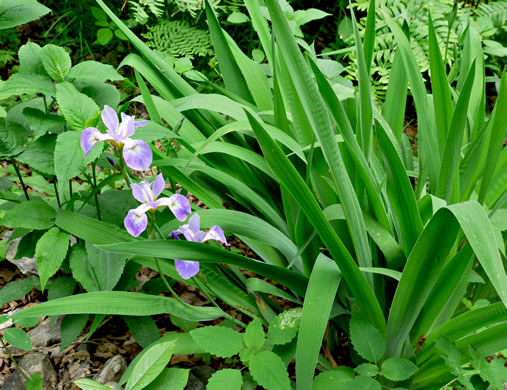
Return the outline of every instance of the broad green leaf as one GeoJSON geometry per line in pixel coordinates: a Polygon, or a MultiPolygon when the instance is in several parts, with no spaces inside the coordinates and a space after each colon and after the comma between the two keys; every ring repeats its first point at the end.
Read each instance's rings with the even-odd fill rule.
{"type": "Polygon", "coordinates": [[[297,343],[296,360],[296,378],[298,388],[310,390],[312,386],[313,376],[332,307],[338,287],[341,281],[342,277],[340,270],[334,261],[321,253],[317,258],[311,274],[303,306],[297,343]],[[327,286],[324,292],[322,286],[327,286]]]}
{"type": "Polygon", "coordinates": [[[244,337],[244,342],[247,347],[253,350],[258,350],[262,348],[265,342],[265,336],[261,321],[256,317],[248,326],[245,332],[244,337]]]}
{"type": "Polygon", "coordinates": [[[136,362],[126,386],[126,390],[140,390],[144,388],[156,379],[158,375],[162,372],[169,362],[172,356],[174,347],[174,341],[168,341],[156,344],[147,349],[143,356],[136,362]]]}
{"type": "Polygon", "coordinates": [[[48,77],[36,74],[16,73],[5,82],[0,85],[0,100],[6,99],[12,96],[21,96],[27,94],[42,94],[46,96],[55,96],[55,87],[48,77]]]}
{"type": "Polygon", "coordinates": [[[21,46],[18,52],[19,59],[21,71],[23,73],[33,73],[42,74],[43,69],[40,56],[41,48],[39,45],[33,42],[29,41],[25,45],[21,46]]]}
{"type": "Polygon", "coordinates": [[[152,318],[147,316],[145,317],[135,317],[125,316],[124,319],[127,324],[132,335],[138,344],[144,348],[148,346],[160,338],[160,331],[156,324],[152,318]]]}
{"type": "Polygon", "coordinates": [[[473,362],[474,369],[479,370],[479,374],[484,381],[488,382],[492,386],[499,389],[504,386],[504,384],[507,380],[507,367],[505,367],[505,360],[503,357],[499,357],[495,356],[493,360],[489,362],[487,359],[476,356],[473,362]]]}
{"type": "Polygon", "coordinates": [[[44,291],[46,284],[50,277],[54,275],[58,271],[66,256],[69,246],[70,236],[68,233],[60,231],[58,227],[53,227],[42,236],[37,243],[35,253],[37,257],[37,270],[39,274],[41,283],[41,290],[44,291]]]}
{"type": "Polygon", "coordinates": [[[67,121],[71,129],[80,131],[85,129],[87,122],[98,114],[99,108],[95,102],[90,98],[77,90],[70,82],[64,82],[56,85],[56,97],[59,108],[67,121]]]}
{"type": "Polygon", "coordinates": [[[236,369],[221,369],[213,374],[210,378],[206,387],[206,390],[221,390],[225,389],[230,390],[241,390],[243,382],[241,371],[236,369]]]}
{"type": "Polygon", "coordinates": [[[60,193],[63,193],[63,189],[68,185],[68,181],[77,176],[84,170],[85,170],[88,163],[96,159],[102,151],[101,145],[97,145],[91,150],[90,154],[86,157],[80,145],[80,136],[79,132],[72,131],[68,131],[59,134],[56,141],[54,156],[54,163],[55,171],[58,181],[60,193]]]}
{"type": "Polygon", "coordinates": [[[69,263],[72,273],[73,278],[82,285],[84,289],[88,292],[99,291],[98,282],[97,284],[96,276],[97,276],[89,266],[88,262],[88,258],[86,250],[82,245],[78,244],[71,247],[69,258],[69,263]]]}
{"type": "Polygon", "coordinates": [[[348,367],[344,366],[340,366],[335,369],[323,372],[317,376],[315,378],[312,385],[312,390],[327,390],[335,388],[338,389],[346,383],[351,381],[355,375],[354,370],[348,367]]]}
{"type": "Polygon", "coordinates": [[[111,390],[109,386],[106,386],[91,379],[85,378],[83,378],[72,382],[82,390],[111,390]]]}
{"type": "Polygon", "coordinates": [[[102,109],[106,105],[111,107],[115,107],[119,105],[121,98],[120,93],[114,85],[96,81],[88,79],[80,79],[75,81],[75,85],[79,86],[82,93],[88,96],[93,99],[98,106],[102,109]]]}
{"type": "Polygon", "coordinates": [[[390,358],[386,360],[382,364],[380,374],[390,380],[395,381],[402,381],[407,379],[414,375],[418,368],[414,363],[407,359],[394,357],[396,358],[390,358]]]}
{"type": "Polygon", "coordinates": [[[54,224],[56,213],[55,209],[42,200],[31,200],[19,204],[12,209],[8,211],[2,219],[1,222],[3,226],[11,228],[21,228],[41,230],[45,230],[51,228],[54,224]]]}
{"type": "Polygon", "coordinates": [[[40,53],[41,61],[44,68],[49,76],[54,80],[59,82],[63,82],[65,78],[68,74],[71,68],[71,60],[69,54],[61,47],[52,44],[48,44],[43,47],[40,53]]]}
{"type": "Polygon", "coordinates": [[[48,285],[48,300],[58,299],[59,298],[72,295],[75,289],[76,284],[76,280],[72,277],[68,276],[62,276],[52,281],[50,285],[48,285]]]}
{"type": "Polygon", "coordinates": [[[27,164],[32,168],[44,174],[51,176],[55,174],[54,159],[54,152],[56,144],[56,135],[48,134],[39,138],[34,141],[30,142],[26,148],[21,154],[16,157],[17,161],[27,164]]]}
{"type": "Polygon", "coordinates": [[[69,78],[80,79],[91,79],[98,82],[115,81],[122,80],[123,78],[114,68],[113,66],[95,61],[83,61],[73,66],[69,73],[69,78]]]}
{"type": "Polygon", "coordinates": [[[24,145],[29,134],[23,134],[26,133],[24,128],[17,123],[13,122],[7,123],[0,123],[0,157],[9,157],[17,155],[25,149],[24,145]]]}
{"type": "Polygon", "coordinates": [[[3,305],[8,302],[21,299],[27,294],[35,288],[40,288],[40,282],[38,277],[34,275],[25,278],[10,282],[4,285],[0,291],[0,305],[3,305]]]}
{"type": "Polygon", "coordinates": [[[65,119],[60,116],[52,114],[47,114],[40,110],[28,107],[23,110],[23,114],[30,126],[33,131],[36,138],[45,135],[49,130],[54,129],[63,129],[66,123],[65,119]]]}
{"type": "Polygon", "coordinates": [[[330,14],[319,9],[313,8],[307,8],[309,9],[301,10],[296,10],[294,13],[294,19],[298,26],[300,26],[312,21],[321,19],[327,16],[330,16],[330,14]]]}
{"type": "Polygon", "coordinates": [[[380,362],[386,351],[386,343],[384,337],[380,332],[380,331],[367,321],[357,316],[352,316],[350,322],[350,338],[355,350],[365,359],[368,361],[377,363],[380,362]]]}
{"type": "Polygon", "coordinates": [[[250,358],[249,365],[250,372],[256,382],[267,389],[286,390],[290,390],[291,388],[289,377],[285,365],[279,356],[269,351],[264,351],[250,358]]]}
{"type": "Polygon", "coordinates": [[[40,18],[50,12],[52,11],[45,6],[34,0],[3,0],[0,4],[0,30],[15,27],[32,21],[40,18]]]}
{"type": "Polygon", "coordinates": [[[375,377],[378,373],[378,368],[375,364],[367,363],[363,363],[356,367],[355,370],[358,374],[363,375],[365,375],[371,377],[375,377]]]}
{"type": "Polygon", "coordinates": [[[79,314],[77,315],[65,315],[61,323],[61,342],[60,353],[75,340],[81,333],[88,322],[89,314],[79,314]]]}
{"type": "Polygon", "coordinates": [[[190,370],[177,367],[172,367],[168,368],[165,368],[159,376],[144,389],[147,390],[164,390],[168,389],[175,390],[184,390],[187,384],[190,370]]]}
{"type": "Polygon", "coordinates": [[[32,350],[32,344],[30,338],[26,332],[18,328],[12,327],[5,330],[3,335],[8,343],[17,348],[25,350],[32,350]]]}
{"type": "Polygon", "coordinates": [[[250,18],[245,14],[244,13],[235,11],[230,14],[229,15],[227,18],[227,22],[234,24],[241,24],[250,21],[250,18]]]}
{"type": "Polygon", "coordinates": [[[19,319],[30,318],[40,316],[46,316],[72,314],[96,314],[142,316],[149,316],[159,314],[172,314],[191,321],[208,321],[222,317],[223,312],[213,307],[196,307],[181,303],[175,299],[132,292],[114,291],[106,291],[102,292],[94,292],[74,295],[57,299],[30,307],[16,313],[11,316],[14,322],[19,319]]]}
{"type": "Polygon", "coordinates": [[[116,286],[123,272],[127,260],[127,256],[123,255],[99,250],[88,242],[86,242],[86,249],[88,256],[88,266],[90,270],[90,276],[95,278],[98,289],[102,291],[111,290],[116,286]]]}
{"type": "Polygon", "coordinates": [[[341,389],[348,390],[355,390],[359,389],[364,390],[381,390],[382,388],[379,382],[365,375],[361,375],[356,377],[351,381],[346,383],[341,389]]]}
{"type": "Polygon", "coordinates": [[[35,373],[37,374],[32,375],[29,380],[25,383],[25,389],[28,390],[43,390],[43,382],[42,378],[39,374],[35,373]]]}
{"type": "Polygon", "coordinates": [[[298,308],[287,310],[281,313],[270,322],[268,330],[268,337],[271,344],[277,345],[281,344],[285,344],[291,341],[297,334],[299,328],[299,324],[302,313],[302,309],[298,308]]]}
{"type": "Polygon", "coordinates": [[[229,328],[218,326],[207,326],[190,331],[190,334],[196,343],[207,352],[220,357],[230,357],[239,353],[244,347],[242,335],[229,328]]]}

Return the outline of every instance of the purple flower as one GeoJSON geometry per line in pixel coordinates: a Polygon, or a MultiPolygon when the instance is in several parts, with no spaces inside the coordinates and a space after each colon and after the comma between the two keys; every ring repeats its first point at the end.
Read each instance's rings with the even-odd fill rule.
{"type": "Polygon", "coordinates": [[[117,148],[123,151],[123,155],[126,165],[135,170],[147,170],[150,166],[152,162],[152,152],[148,144],[141,140],[134,140],[130,138],[134,133],[137,127],[146,126],[147,122],[143,121],[135,122],[135,118],[121,113],[121,122],[120,124],[116,113],[111,107],[105,105],[101,115],[103,121],[107,128],[107,134],[103,134],[96,127],[90,127],[84,130],[81,135],[81,146],[87,156],[94,145],[99,142],[105,141],[113,145],[117,148]]]}
{"type": "MultiPolygon", "coordinates": [[[[188,224],[181,225],[178,230],[172,231],[171,234],[174,239],[179,240],[179,234],[183,235],[187,241],[190,241],[202,243],[211,240],[217,241],[229,246],[226,240],[223,230],[217,225],[211,227],[208,232],[200,231],[200,217],[198,214],[194,214],[189,220],[188,224]]],[[[195,261],[181,260],[175,259],[176,269],[183,279],[188,279],[196,275],[199,271],[199,262],[195,261]]]]}
{"type": "Polygon", "coordinates": [[[191,209],[188,201],[182,194],[175,194],[168,198],[166,197],[156,200],[164,189],[165,183],[163,176],[160,173],[153,182],[143,181],[140,183],[131,185],[132,192],[135,199],[142,203],[139,207],[130,210],[124,220],[125,227],[132,236],[137,237],[147,228],[148,220],[145,212],[154,211],[158,208],[164,206],[168,206],[178,220],[183,221],[191,214],[191,209]]]}

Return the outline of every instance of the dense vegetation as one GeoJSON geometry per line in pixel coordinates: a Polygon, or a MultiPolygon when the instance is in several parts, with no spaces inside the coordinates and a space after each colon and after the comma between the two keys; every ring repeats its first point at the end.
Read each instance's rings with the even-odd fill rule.
{"type": "MultiPolygon", "coordinates": [[[[174,363],[174,355],[197,355],[216,368],[206,389],[324,390],[329,389],[502,389],[507,381],[507,279],[505,268],[507,161],[507,76],[505,72],[507,1],[478,2],[379,0],[328,3],[278,0],[186,0],[72,1],[0,0],[0,157],[2,164],[0,187],[1,259],[34,258],[37,274],[13,279],[0,290],[2,305],[38,290],[41,303],[14,312],[3,306],[1,344],[15,363],[9,348],[33,349],[27,330],[36,326],[42,317],[61,318],[61,351],[83,334],[90,338],[112,318],[125,322],[142,351],[134,357],[117,385],[129,390],[185,389],[189,365],[174,363]],[[206,304],[190,304],[181,298],[186,289],[199,292],[206,304]],[[160,318],[172,325],[161,333],[160,318]],[[141,282],[142,270],[150,270],[150,278],[141,282]]],[[[25,378],[27,390],[48,388],[38,373],[30,376],[15,365],[25,378]]],[[[81,389],[111,389],[85,376],[73,382],[81,389]]]]}

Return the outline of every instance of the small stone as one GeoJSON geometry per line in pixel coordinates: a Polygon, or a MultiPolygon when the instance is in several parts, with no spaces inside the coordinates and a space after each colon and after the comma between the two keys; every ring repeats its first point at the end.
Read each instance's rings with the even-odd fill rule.
{"type": "Polygon", "coordinates": [[[104,384],[108,382],[115,381],[119,381],[123,372],[127,369],[127,364],[124,358],[120,355],[117,355],[107,360],[102,370],[93,377],[94,380],[100,383],[104,384]]]}
{"type": "Polygon", "coordinates": [[[32,341],[33,348],[37,348],[46,347],[60,342],[60,330],[61,318],[57,320],[56,324],[53,326],[51,322],[51,318],[47,318],[36,327],[28,332],[29,336],[32,341]]]}
{"type": "Polygon", "coordinates": [[[206,366],[197,366],[192,368],[189,374],[189,378],[185,390],[205,390],[209,379],[216,371],[212,367],[206,366]]]}
{"type": "MultiPolygon", "coordinates": [[[[37,373],[43,378],[43,390],[51,390],[55,389],[58,381],[56,372],[49,357],[42,353],[38,352],[30,352],[19,362],[19,366],[27,375],[31,376],[37,373]]],[[[25,379],[20,372],[16,371],[9,376],[4,384],[3,388],[10,390],[25,390],[25,379]]]]}
{"type": "Polygon", "coordinates": [[[5,259],[16,266],[20,271],[24,275],[30,275],[34,274],[37,275],[36,256],[29,258],[28,257],[16,258],[17,249],[20,241],[21,241],[21,237],[13,240],[9,242],[5,259]]]}

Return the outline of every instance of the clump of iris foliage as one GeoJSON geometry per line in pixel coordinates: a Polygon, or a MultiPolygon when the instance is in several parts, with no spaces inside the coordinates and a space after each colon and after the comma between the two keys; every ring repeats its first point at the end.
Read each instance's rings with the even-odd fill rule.
{"type": "MultiPolygon", "coordinates": [[[[459,71],[448,74],[430,16],[428,26],[430,82],[426,85],[403,28],[385,12],[383,19],[397,42],[385,102],[380,107],[370,93],[370,76],[376,27],[374,0],[370,1],[363,41],[353,22],[358,80],[355,94],[342,94],[343,83],[326,75],[330,62],[317,59],[310,47],[294,37],[294,27],[276,0],[244,1],[267,62],[261,66],[246,56],[221,26],[208,1],[205,10],[222,83],[205,85],[210,93],[200,93],[157,54],[136,37],[102,0],[96,2],[137,50],[124,58],[119,68],[132,69],[141,94],[132,100],[146,105],[148,121],[136,121],[119,102],[119,94],[110,82],[123,78],[111,66],[90,61],[73,65],[67,53],[59,46],[29,43],[19,48],[20,71],[0,84],[0,99],[16,96],[27,97],[1,120],[0,154],[10,164],[1,182],[4,214],[1,225],[14,230],[10,239],[19,238],[22,253],[37,255],[38,276],[4,286],[3,297],[37,288],[48,291],[49,301],[1,318],[14,321],[3,337],[14,346],[31,349],[31,341],[20,327],[35,326],[40,316],[62,316],[62,350],[87,327],[90,336],[108,315],[123,316],[136,340],[144,347],[119,381],[129,389],[158,389],[170,382],[184,388],[189,370],[168,366],[173,354],[209,353],[220,358],[240,357],[211,377],[207,389],[265,388],[269,390],[302,389],[379,389],[502,388],[507,379],[502,353],[507,347],[507,278],[504,270],[506,217],[507,156],[504,144],[507,127],[507,76],[503,72],[494,108],[487,99],[481,37],[473,23],[467,25],[458,42],[459,71]],[[197,288],[206,295],[211,305],[197,308],[182,301],[171,287],[176,280],[197,288]],[[417,149],[410,144],[403,128],[409,93],[416,107],[417,149]],[[135,275],[142,265],[160,272],[160,278],[137,292],[135,275]],[[239,238],[256,253],[256,260],[227,249],[227,235],[239,238]],[[152,315],[166,314],[182,332],[166,332],[161,339],[152,315]],[[336,364],[342,339],[349,339],[351,367],[336,364]],[[291,301],[294,308],[284,312],[272,295],[291,301]],[[20,163],[32,169],[31,177],[21,177],[20,163]],[[223,318],[221,326],[196,325],[223,318]],[[226,306],[243,313],[241,320],[231,315],[226,306]],[[207,208],[188,202],[189,192],[207,208]]],[[[75,381],[82,389],[107,389],[88,378],[75,381]]]]}

